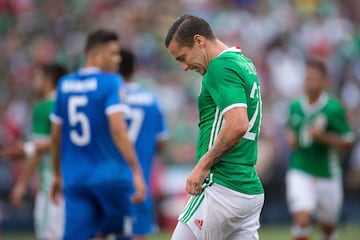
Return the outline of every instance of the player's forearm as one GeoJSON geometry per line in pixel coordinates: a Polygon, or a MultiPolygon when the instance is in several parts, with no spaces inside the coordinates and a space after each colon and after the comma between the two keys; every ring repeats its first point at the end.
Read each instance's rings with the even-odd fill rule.
{"type": "Polygon", "coordinates": [[[287,144],[288,144],[290,148],[295,149],[297,146],[297,138],[295,133],[292,129],[288,128],[286,131],[286,138],[287,144]]]}
{"type": "Polygon", "coordinates": [[[51,142],[50,138],[45,140],[39,141],[37,141],[36,144],[36,153],[38,154],[42,154],[46,152],[50,151],[51,147],[51,142]]]}
{"type": "Polygon", "coordinates": [[[41,160],[41,155],[38,154],[26,160],[25,167],[24,171],[23,171],[18,180],[17,183],[25,186],[28,182],[35,172],[35,171],[41,160]]]}
{"type": "Polygon", "coordinates": [[[327,132],[323,132],[323,133],[318,135],[316,138],[316,140],[324,144],[334,147],[342,149],[347,150],[351,149],[354,145],[355,144],[355,140],[354,139],[350,139],[333,133],[327,132]]]}
{"type": "Polygon", "coordinates": [[[52,127],[51,140],[51,152],[53,168],[53,172],[55,176],[59,176],[61,175],[60,166],[60,155],[61,133],[61,126],[58,125],[53,123],[52,127]]]}
{"type": "Polygon", "coordinates": [[[135,151],[131,142],[130,141],[129,137],[128,137],[126,128],[125,127],[123,131],[119,130],[115,133],[113,133],[113,139],[116,146],[118,150],[122,155],[126,161],[127,161],[131,168],[134,172],[141,171],[141,170],[135,151]]]}
{"type": "Polygon", "coordinates": [[[246,132],[246,127],[240,127],[229,124],[225,122],[220,131],[213,145],[204,156],[200,159],[199,163],[203,169],[209,170],[214,164],[218,162],[221,157],[233,149],[239,142],[242,138],[246,132]]]}

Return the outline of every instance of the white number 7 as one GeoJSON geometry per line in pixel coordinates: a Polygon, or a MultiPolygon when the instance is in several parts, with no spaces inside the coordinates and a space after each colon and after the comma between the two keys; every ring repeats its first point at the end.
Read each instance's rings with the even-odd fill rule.
{"type": "Polygon", "coordinates": [[[136,143],[137,139],[141,129],[144,118],[144,112],[142,109],[138,108],[130,108],[128,115],[127,113],[127,117],[130,121],[130,124],[128,129],[128,133],[129,137],[132,142],[132,143],[136,143]]]}

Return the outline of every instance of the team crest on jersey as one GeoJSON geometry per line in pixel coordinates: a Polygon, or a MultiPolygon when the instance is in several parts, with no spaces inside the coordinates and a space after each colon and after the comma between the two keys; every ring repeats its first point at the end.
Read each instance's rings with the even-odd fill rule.
{"type": "Polygon", "coordinates": [[[201,231],[203,226],[204,220],[196,219],[195,219],[194,221],[196,226],[197,226],[201,231]]]}

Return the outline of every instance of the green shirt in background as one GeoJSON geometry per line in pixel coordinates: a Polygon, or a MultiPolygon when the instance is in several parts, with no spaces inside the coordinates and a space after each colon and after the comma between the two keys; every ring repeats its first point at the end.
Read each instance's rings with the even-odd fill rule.
{"type": "MultiPolygon", "coordinates": [[[[39,141],[51,138],[50,137],[51,129],[51,122],[49,117],[52,111],[54,100],[52,99],[46,99],[48,100],[41,101],[36,104],[33,109],[32,122],[32,131],[33,141],[39,141]]],[[[51,186],[52,174],[52,167],[50,153],[48,152],[43,154],[39,167],[40,191],[45,192],[49,192],[51,186]]]]}
{"type": "Polygon", "coordinates": [[[335,148],[329,146],[313,140],[310,133],[311,127],[315,124],[324,129],[328,132],[332,132],[346,137],[353,138],[354,136],[346,118],[345,110],[341,104],[334,99],[329,97],[326,93],[323,93],[315,106],[310,107],[305,96],[292,102],[290,106],[289,120],[288,125],[296,134],[298,145],[296,149],[292,152],[290,162],[290,169],[297,169],[317,177],[326,178],[330,178],[341,174],[338,153],[335,148]]]}

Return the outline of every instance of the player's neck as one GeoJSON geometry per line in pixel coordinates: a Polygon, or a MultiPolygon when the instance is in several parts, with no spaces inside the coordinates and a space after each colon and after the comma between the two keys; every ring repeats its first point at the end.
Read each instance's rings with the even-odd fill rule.
{"type": "Polygon", "coordinates": [[[53,98],[55,94],[55,90],[48,90],[50,91],[46,91],[43,96],[43,100],[45,100],[53,98]]]}
{"type": "Polygon", "coordinates": [[[319,100],[321,96],[321,93],[317,93],[319,94],[309,94],[308,93],[307,98],[309,105],[311,105],[316,104],[319,100]]]}
{"type": "Polygon", "coordinates": [[[218,56],[221,53],[228,48],[228,46],[224,44],[224,43],[217,39],[214,41],[210,41],[209,43],[208,50],[208,54],[210,61],[214,58],[218,56]]]}

